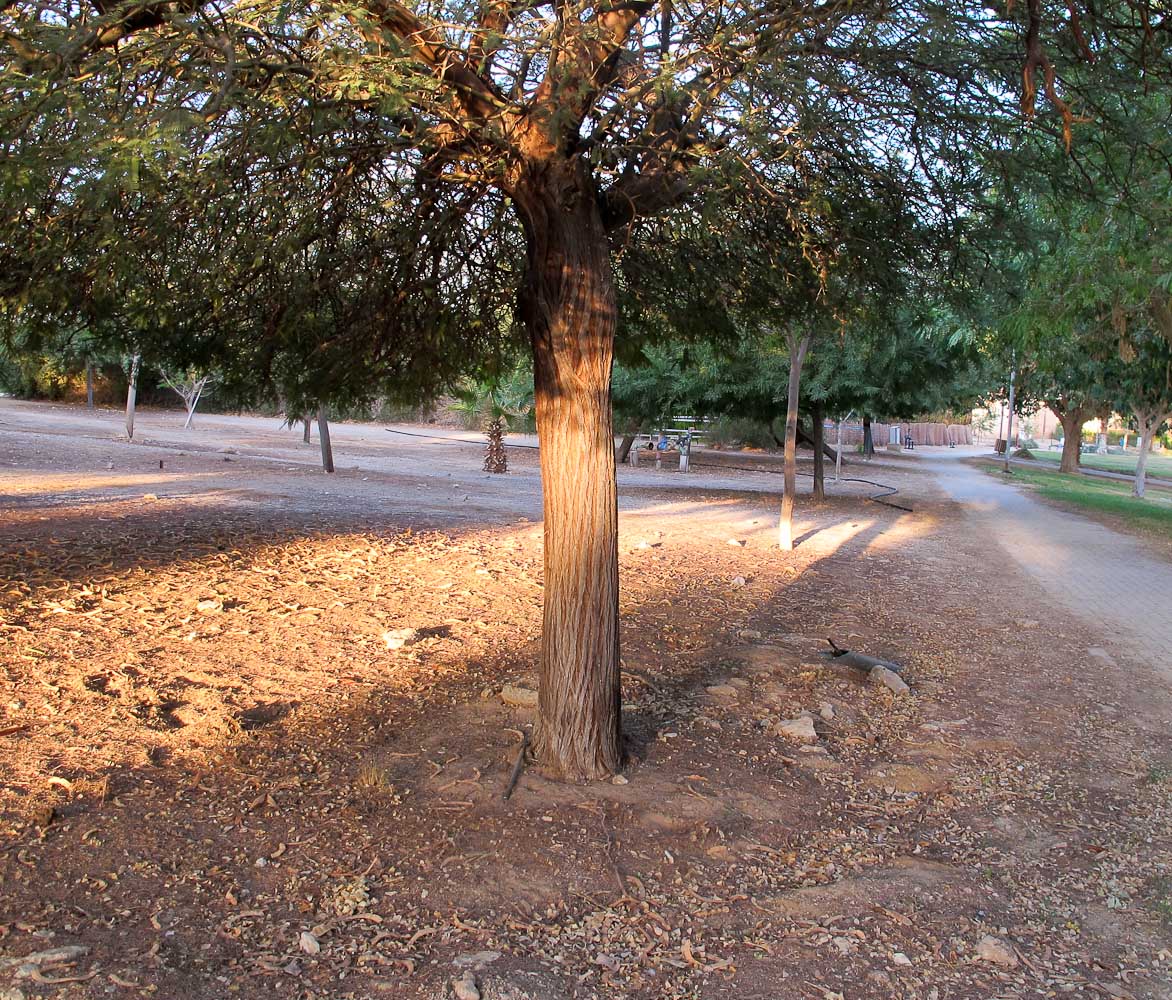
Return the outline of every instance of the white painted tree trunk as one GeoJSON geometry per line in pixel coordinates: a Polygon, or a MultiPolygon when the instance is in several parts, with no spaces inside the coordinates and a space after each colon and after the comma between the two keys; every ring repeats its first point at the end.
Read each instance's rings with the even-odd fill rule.
{"type": "Polygon", "coordinates": [[[128,439],[133,440],[137,387],[137,380],[140,362],[140,355],[135,354],[132,359],[127,395],[126,412],[126,419],[125,423],[128,439]]]}

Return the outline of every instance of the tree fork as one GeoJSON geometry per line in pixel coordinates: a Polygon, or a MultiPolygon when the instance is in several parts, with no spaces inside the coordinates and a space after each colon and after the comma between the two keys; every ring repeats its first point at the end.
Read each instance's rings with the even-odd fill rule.
{"type": "Polygon", "coordinates": [[[612,776],[622,764],[618,605],[617,503],[610,389],[617,310],[609,243],[592,182],[578,165],[561,163],[526,176],[513,190],[527,238],[527,272],[518,304],[533,350],[535,402],[544,509],[544,597],[538,720],[533,741],[538,760],[553,773],[570,780],[590,780],[612,776]]]}

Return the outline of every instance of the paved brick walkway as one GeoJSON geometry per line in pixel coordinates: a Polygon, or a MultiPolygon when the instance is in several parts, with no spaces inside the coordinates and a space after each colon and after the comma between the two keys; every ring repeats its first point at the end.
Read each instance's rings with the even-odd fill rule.
{"type": "Polygon", "coordinates": [[[1098,620],[1105,647],[1145,662],[1172,682],[1172,563],[1149,553],[1143,543],[1078,515],[1044,505],[1016,487],[949,457],[924,457],[946,492],[962,505],[978,530],[995,539],[1008,554],[1038,582],[1055,602],[1078,614],[1084,622],[1098,620]]]}

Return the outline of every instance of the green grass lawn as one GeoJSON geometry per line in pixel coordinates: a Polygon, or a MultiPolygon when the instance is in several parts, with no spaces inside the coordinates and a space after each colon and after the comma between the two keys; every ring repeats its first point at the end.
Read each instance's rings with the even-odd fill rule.
{"type": "Polygon", "coordinates": [[[1003,476],[1001,463],[981,462],[986,471],[1032,489],[1039,497],[1093,515],[1100,515],[1115,527],[1157,537],[1165,541],[1172,541],[1172,491],[1151,489],[1143,500],[1130,496],[1130,483],[1025,467],[1014,463],[1012,477],[1003,476]]]}
{"type": "MultiPolygon", "coordinates": [[[[1134,475],[1137,457],[1134,453],[1101,455],[1087,454],[1081,455],[1081,464],[1088,468],[1134,475]]],[[[1148,457],[1147,470],[1149,475],[1172,479],[1172,458],[1164,454],[1151,453],[1148,457]]],[[[1056,450],[1052,452],[1041,447],[1030,450],[1036,459],[1059,464],[1061,459],[1061,452],[1056,450]]]]}

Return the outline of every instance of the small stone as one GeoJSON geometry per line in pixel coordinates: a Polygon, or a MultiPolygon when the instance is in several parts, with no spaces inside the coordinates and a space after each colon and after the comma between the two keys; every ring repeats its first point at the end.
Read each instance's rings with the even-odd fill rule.
{"type": "Polygon", "coordinates": [[[992,935],[986,935],[978,941],[975,951],[976,957],[980,960],[1008,968],[1016,967],[1020,962],[1012,949],[1006,942],[992,935]]]}
{"type": "Polygon", "coordinates": [[[503,954],[498,951],[486,950],[478,952],[461,954],[454,959],[452,964],[457,968],[466,969],[472,969],[481,968],[501,958],[503,954]]]}
{"type": "Polygon", "coordinates": [[[476,983],[475,977],[471,971],[467,971],[458,979],[452,981],[452,993],[456,1000],[481,1000],[481,993],[476,983]]]}
{"type": "Polygon", "coordinates": [[[849,955],[855,952],[858,947],[857,942],[850,938],[845,936],[838,936],[832,939],[832,943],[837,950],[842,955],[849,955]]]}
{"type": "Polygon", "coordinates": [[[223,447],[218,449],[218,453],[223,454],[229,455],[238,454],[237,449],[230,447],[223,447]]]}
{"type": "Polygon", "coordinates": [[[223,611],[223,602],[221,598],[216,597],[200,600],[197,604],[197,611],[202,614],[216,614],[223,611]]]}
{"type": "Polygon", "coordinates": [[[386,644],[388,650],[396,650],[412,644],[419,640],[419,634],[417,630],[412,628],[401,628],[403,629],[390,630],[382,634],[382,638],[386,644]]]}
{"type": "Polygon", "coordinates": [[[781,720],[774,728],[775,735],[783,736],[790,739],[803,742],[814,742],[818,739],[813,720],[808,717],[800,717],[795,719],[781,720]]]}
{"type": "Polygon", "coordinates": [[[832,721],[835,717],[835,711],[833,705],[828,702],[823,702],[820,704],[819,713],[820,717],[825,721],[832,721]]]}
{"type": "Polygon", "coordinates": [[[811,755],[828,755],[828,751],[822,746],[814,744],[807,744],[799,748],[800,753],[811,755]]]}
{"type": "Polygon", "coordinates": [[[731,586],[735,589],[743,588],[746,584],[746,579],[742,576],[739,575],[732,578],[730,582],[731,586]]]}
{"type": "Polygon", "coordinates": [[[644,539],[639,541],[635,546],[636,549],[641,550],[645,550],[659,547],[663,544],[660,542],[651,542],[644,539]]]}
{"type": "Polygon", "coordinates": [[[142,496],[142,501],[157,501],[159,497],[155,494],[151,493],[147,493],[142,496]]]}
{"type": "Polygon", "coordinates": [[[760,631],[748,629],[744,629],[737,632],[740,638],[748,640],[762,640],[762,634],[760,631]]]}
{"type": "Polygon", "coordinates": [[[316,955],[320,953],[321,949],[320,943],[314,934],[308,931],[301,931],[299,938],[299,945],[302,951],[311,955],[316,955]]]}
{"type": "Polygon", "coordinates": [[[870,683],[885,686],[899,697],[910,693],[910,689],[900,676],[884,667],[876,667],[869,672],[870,683]]]}
{"type": "Polygon", "coordinates": [[[719,721],[707,716],[701,715],[695,718],[695,725],[714,730],[721,730],[722,726],[719,721]]]}
{"type": "Polygon", "coordinates": [[[715,697],[737,699],[738,697],[738,692],[736,688],[728,684],[717,684],[706,687],[707,693],[715,697]]]}
{"type": "Polygon", "coordinates": [[[608,954],[600,952],[594,957],[594,963],[612,972],[616,972],[620,969],[620,964],[617,958],[608,954]]]}
{"type": "Polygon", "coordinates": [[[623,775],[619,774],[612,777],[611,783],[615,785],[625,785],[629,783],[629,780],[623,775]]]}
{"type": "Polygon", "coordinates": [[[516,685],[506,683],[501,690],[501,699],[505,704],[517,707],[534,708],[538,706],[539,696],[537,691],[516,685]]]}
{"type": "Polygon", "coordinates": [[[892,955],[893,964],[900,966],[912,966],[912,961],[903,952],[897,952],[892,955]]]}
{"type": "Polygon", "coordinates": [[[746,544],[746,540],[742,539],[733,538],[729,538],[726,544],[730,546],[739,547],[744,547],[746,544]]]}

